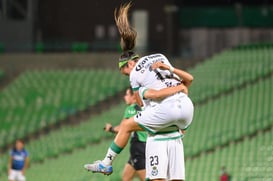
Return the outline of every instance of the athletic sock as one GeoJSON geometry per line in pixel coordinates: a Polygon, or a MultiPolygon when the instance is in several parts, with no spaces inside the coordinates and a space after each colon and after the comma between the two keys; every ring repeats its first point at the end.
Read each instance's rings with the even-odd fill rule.
{"type": "Polygon", "coordinates": [[[107,153],[105,157],[102,161],[105,165],[112,165],[112,163],[115,158],[115,157],[124,149],[115,144],[115,142],[113,141],[108,149],[107,153]]]}

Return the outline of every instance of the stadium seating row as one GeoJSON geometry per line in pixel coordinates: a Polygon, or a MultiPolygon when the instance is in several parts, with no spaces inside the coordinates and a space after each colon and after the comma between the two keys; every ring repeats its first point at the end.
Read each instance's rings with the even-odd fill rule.
{"type": "Polygon", "coordinates": [[[128,84],[128,78],[121,76],[118,71],[108,70],[75,70],[71,71],[52,70],[50,71],[28,71],[24,73],[11,84],[2,91],[0,93],[0,118],[1,122],[0,133],[0,146],[2,146],[13,141],[15,138],[19,138],[34,131],[57,122],[78,111],[86,109],[89,106],[94,105],[100,101],[119,92],[125,89],[128,84]]]}
{"type": "Polygon", "coordinates": [[[269,47],[258,47],[255,49],[251,48],[237,49],[228,50],[208,59],[204,63],[200,64],[193,68],[188,70],[188,71],[194,75],[195,79],[190,89],[190,96],[194,102],[198,102],[202,101],[226,91],[230,90],[251,81],[255,80],[260,77],[264,76],[273,71],[273,53],[272,55],[273,47],[271,46],[269,47]]]}
{"type": "MultiPolygon", "coordinates": [[[[92,117],[88,121],[80,123],[79,125],[71,126],[63,126],[61,129],[53,131],[48,134],[43,136],[36,140],[34,140],[27,144],[26,148],[30,153],[30,155],[32,162],[42,162],[46,158],[53,158],[65,153],[71,152],[77,148],[83,148],[92,143],[98,143],[101,139],[114,136],[110,133],[105,133],[103,130],[105,123],[109,122],[116,126],[120,121],[123,115],[123,112],[125,108],[125,104],[120,104],[98,116],[92,117]]],[[[6,170],[6,164],[0,164],[0,172],[6,170]]],[[[2,159],[7,160],[8,154],[3,155],[2,159]]]]}
{"type": "Polygon", "coordinates": [[[272,173],[273,169],[272,164],[273,157],[272,156],[273,148],[272,144],[273,136],[273,130],[265,133],[261,133],[256,136],[252,138],[248,138],[237,144],[233,144],[226,147],[222,149],[219,149],[214,152],[209,154],[205,154],[195,159],[189,159],[186,161],[187,177],[191,180],[208,180],[215,181],[219,180],[219,178],[221,171],[221,167],[225,166],[230,174],[233,180],[239,181],[254,180],[272,180],[273,178],[272,173]]]}
{"type": "MultiPolygon", "coordinates": [[[[273,130],[264,133],[262,132],[255,137],[245,139],[239,143],[234,143],[229,145],[224,148],[220,148],[213,152],[208,154],[203,154],[199,157],[186,160],[186,176],[188,180],[196,180],[215,181],[219,180],[221,166],[225,166],[232,177],[232,180],[236,181],[253,180],[268,180],[272,179],[272,154],[273,148],[272,144],[273,134],[273,130]]],[[[70,181],[91,179],[95,181],[98,180],[103,181],[120,180],[122,169],[128,158],[128,148],[122,152],[120,156],[118,156],[114,163],[114,173],[109,178],[101,174],[93,174],[82,169],[82,165],[89,161],[95,160],[104,156],[106,147],[110,144],[111,140],[105,140],[97,144],[88,145],[85,149],[76,149],[70,154],[63,154],[59,157],[54,159],[46,159],[43,164],[37,163],[32,164],[27,173],[28,180],[32,181],[37,179],[41,181],[45,180],[66,180],[70,181]]],[[[6,174],[3,175],[3,181],[6,177],[6,174]]]]}
{"type": "Polygon", "coordinates": [[[106,134],[103,130],[105,123],[110,122],[114,124],[119,124],[122,117],[122,114],[124,109],[124,105],[120,104],[114,108],[98,116],[91,118],[91,119],[76,126],[69,126],[63,127],[59,130],[51,132],[47,135],[40,138],[39,140],[30,142],[28,145],[29,152],[33,153],[31,158],[35,161],[41,161],[47,157],[55,157],[62,153],[71,151],[76,148],[84,147],[88,144],[98,142],[103,138],[107,136],[112,136],[112,134],[106,134]],[[111,118],[111,120],[108,119],[111,118]]]}
{"type": "Polygon", "coordinates": [[[273,77],[266,80],[262,80],[252,85],[249,85],[242,89],[234,91],[232,94],[222,96],[217,100],[209,102],[204,105],[197,105],[195,108],[195,113],[193,122],[186,135],[184,141],[186,155],[191,156],[195,155],[203,151],[209,150],[218,146],[223,145],[231,141],[237,140],[244,136],[252,134],[259,130],[264,129],[273,125],[273,111],[272,106],[273,98],[272,94],[273,90],[273,77]],[[205,144],[192,144],[198,142],[207,143],[205,144]]]}
{"type": "MultiPolygon", "coordinates": [[[[27,176],[28,181],[33,181],[37,180],[42,181],[56,181],[58,180],[73,181],[77,180],[78,181],[90,180],[95,181],[103,181],[120,180],[123,168],[129,157],[129,152],[128,147],[123,151],[120,156],[115,159],[114,167],[114,171],[112,175],[108,177],[104,175],[100,174],[95,174],[84,170],[83,165],[87,163],[103,157],[105,153],[106,149],[110,144],[112,140],[104,139],[104,141],[97,144],[92,144],[83,149],[75,149],[72,153],[68,154],[63,154],[57,158],[51,159],[47,159],[42,163],[31,163],[30,168],[26,173],[26,178],[27,176]]],[[[0,176],[0,180],[7,180],[7,175],[6,169],[0,176]]]]}

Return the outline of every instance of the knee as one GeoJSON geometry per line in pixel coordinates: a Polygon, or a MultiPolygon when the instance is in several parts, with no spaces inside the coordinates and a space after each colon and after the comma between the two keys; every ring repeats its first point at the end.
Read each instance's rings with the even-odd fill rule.
{"type": "Polygon", "coordinates": [[[120,129],[124,130],[122,131],[127,131],[129,132],[139,130],[139,128],[138,124],[134,121],[133,116],[132,118],[126,119],[123,120],[120,125],[120,129]]]}

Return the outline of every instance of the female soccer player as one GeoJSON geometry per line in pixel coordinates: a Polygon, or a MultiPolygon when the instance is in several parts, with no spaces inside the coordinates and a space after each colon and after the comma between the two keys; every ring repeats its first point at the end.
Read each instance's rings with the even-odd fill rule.
{"type": "MultiPolygon", "coordinates": [[[[125,166],[123,170],[122,181],[131,181],[136,173],[140,179],[141,181],[145,181],[145,149],[146,145],[147,133],[143,131],[137,131],[132,133],[130,144],[130,157],[127,164],[125,166]]],[[[132,89],[131,88],[127,88],[124,98],[125,103],[128,105],[126,109],[125,110],[123,118],[128,119],[133,116],[137,114],[138,111],[141,111],[141,109],[136,103],[136,99],[132,89]]],[[[118,133],[119,129],[119,125],[113,127],[111,124],[107,123],[105,127],[105,131],[109,132],[118,133]]]]}
{"type": "MultiPolygon", "coordinates": [[[[119,62],[119,67],[122,74],[130,76],[130,83],[137,98],[137,102],[142,105],[138,90],[142,87],[148,88],[146,90],[161,91],[161,96],[156,96],[163,99],[150,100],[146,109],[140,112],[135,116],[129,119],[122,121],[119,131],[109,148],[104,159],[93,164],[86,164],[85,168],[90,171],[95,172],[99,172],[108,175],[112,173],[112,163],[114,159],[122,150],[126,145],[132,131],[145,130],[149,132],[149,134],[158,134],[163,130],[165,134],[170,133],[169,138],[172,139],[176,139],[178,135],[172,135],[173,132],[177,133],[177,129],[186,129],[191,123],[193,116],[193,104],[186,94],[181,92],[183,86],[189,87],[193,79],[192,75],[182,70],[172,67],[167,58],[161,54],[156,54],[150,55],[140,58],[138,55],[131,51],[134,48],[136,36],[136,32],[130,27],[127,15],[131,4],[127,4],[119,9],[119,11],[115,11],[115,18],[117,26],[121,35],[121,45],[124,52],[121,56],[119,62]]],[[[153,155],[155,156],[150,158],[150,167],[157,166],[158,162],[157,155],[153,155]]],[[[160,171],[156,169],[152,174],[156,175],[160,171]]],[[[146,91],[143,91],[144,98],[150,98],[145,96],[146,91]]],[[[183,180],[182,176],[178,179],[171,177],[177,180],[183,180]]],[[[175,147],[169,149],[176,150],[175,147]]]]}

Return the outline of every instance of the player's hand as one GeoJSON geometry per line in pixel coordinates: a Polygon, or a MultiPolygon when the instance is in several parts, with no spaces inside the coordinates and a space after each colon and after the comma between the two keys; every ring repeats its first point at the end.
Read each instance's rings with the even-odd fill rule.
{"type": "Polygon", "coordinates": [[[106,132],[110,132],[110,127],[111,129],[112,125],[108,123],[107,122],[104,128],[104,129],[106,132]]]}
{"type": "Polygon", "coordinates": [[[22,170],[22,175],[25,175],[25,170],[22,170]]]}
{"type": "Polygon", "coordinates": [[[183,83],[178,86],[181,87],[181,92],[182,92],[188,95],[188,89],[183,83]]]}
{"type": "Polygon", "coordinates": [[[162,62],[156,62],[151,65],[151,66],[153,70],[154,70],[158,68],[162,70],[169,70],[170,68],[171,67],[167,65],[162,62]]]}

